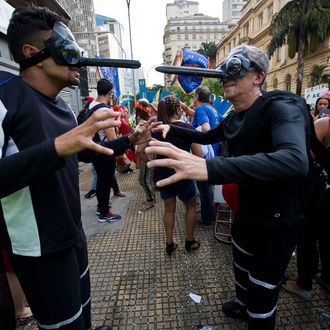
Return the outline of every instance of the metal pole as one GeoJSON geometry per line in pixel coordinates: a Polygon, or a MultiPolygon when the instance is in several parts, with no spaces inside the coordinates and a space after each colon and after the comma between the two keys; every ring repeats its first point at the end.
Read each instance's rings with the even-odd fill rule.
{"type": "MultiPolygon", "coordinates": [[[[131,30],[130,13],[130,1],[132,0],[126,0],[128,11],[128,15],[129,29],[130,43],[131,59],[133,59],[132,39],[131,34],[131,30]]],[[[133,85],[134,101],[134,105],[136,102],[136,96],[135,79],[135,73],[134,69],[132,69],[133,81],[133,85]]]]}

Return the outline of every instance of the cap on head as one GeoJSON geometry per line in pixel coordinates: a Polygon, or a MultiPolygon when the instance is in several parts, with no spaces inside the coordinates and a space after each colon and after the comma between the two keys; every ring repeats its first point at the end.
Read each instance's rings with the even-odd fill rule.
{"type": "Polygon", "coordinates": [[[93,97],[89,96],[85,96],[83,100],[89,102],[91,102],[95,99],[93,97]]]}
{"type": "Polygon", "coordinates": [[[235,55],[240,55],[257,64],[260,69],[266,74],[267,74],[269,66],[269,60],[266,54],[258,48],[250,45],[243,44],[235,48],[229,53],[228,58],[232,57],[235,55]]]}

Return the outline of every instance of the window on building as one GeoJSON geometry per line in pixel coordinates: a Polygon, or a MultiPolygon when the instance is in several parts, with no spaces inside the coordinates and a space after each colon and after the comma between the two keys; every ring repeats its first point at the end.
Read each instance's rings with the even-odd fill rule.
{"type": "Polygon", "coordinates": [[[252,33],[253,32],[253,28],[254,22],[253,17],[251,20],[250,18],[249,25],[249,33],[252,33]]]}
{"type": "Polygon", "coordinates": [[[200,40],[203,40],[203,35],[200,35],[200,40]]]}
{"type": "Polygon", "coordinates": [[[217,34],[214,34],[214,40],[217,40],[217,34]]]}
{"type": "Polygon", "coordinates": [[[285,81],[285,88],[287,91],[291,91],[291,76],[292,75],[288,74],[285,81]]]}
{"type": "Polygon", "coordinates": [[[188,40],[189,39],[187,33],[185,36],[185,40],[188,40]]]}
{"type": "Polygon", "coordinates": [[[192,37],[193,40],[196,40],[196,34],[193,34],[192,37]]]}
{"type": "Polygon", "coordinates": [[[276,58],[277,62],[282,62],[283,60],[283,56],[284,46],[277,48],[276,51],[276,58]]]}
{"type": "Polygon", "coordinates": [[[278,80],[275,78],[273,82],[273,89],[278,89],[278,80]]]}
{"type": "Polygon", "coordinates": [[[243,27],[243,36],[246,37],[248,36],[249,30],[249,25],[247,22],[243,27]]]}
{"type": "Polygon", "coordinates": [[[177,27],[178,32],[180,29],[180,27],[177,27]]]}
{"type": "Polygon", "coordinates": [[[177,40],[181,40],[181,35],[177,35],[177,40]]]}
{"type": "Polygon", "coordinates": [[[269,22],[272,18],[273,14],[273,4],[272,4],[270,5],[269,5],[267,9],[268,15],[268,20],[269,22]]]}
{"type": "Polygon", "coordinates": [[[262,13],[258,15],[258,27],[261,28],[263,27],[263,13],[262,13]]]}

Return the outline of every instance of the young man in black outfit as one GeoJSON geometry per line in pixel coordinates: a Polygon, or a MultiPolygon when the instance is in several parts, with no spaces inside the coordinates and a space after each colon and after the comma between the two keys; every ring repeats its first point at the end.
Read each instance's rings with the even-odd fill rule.
{"type": "MultiPolygon", "coordinates": [[[[98,219],[99,222],[112,222],[120,220],[121,216],[111,212],[109,203],[111,187],[113,183],[114,179],[116,164],[116,157],[95,157],[92,162],[97,175],[96,194],[98,203],[97,207],[98,219]]],[[[96,99],[89,104],[89,110],[99,104],[104,104],[104,108],[97,109],[96,112],[104,110],[107,111],[111,109],[106,105],[108,105],[113,93],[113,86],[111,82],[105,79],[100,79],[97,83],[97,91],[98,95],[96,99]]],[[[101,141],[109,141],[117,139],[116,133],[114,127],[111,127],[101,130],[97,133],[101,141]]]]}
{"type": "Polygon", "coordinates": [[[152,141],[145,152],[171,157],[150,161],[148,167],[167,166],[176,170],[176,174],[169,178],[158,182],[159,187],[187,178],[217,184],[234,182],[238,184],[239,198],[239,207],[235,217],[232,229],[234,264],[234,271],[236,283],[236,300],[223,304],[223,313],[232,318],[247,318],[249,330],[274,330],[278,295],[284,274],[297,241],[298,223],[303,217],[300,200],[301,181],[308,171],[307,141],[306,134],[308,122],[305,101],[290,92],[274,91],[263,94],[261,88],[268,69],[268,58],[260,49],[246,45],[242,45],[232,50],[221,68],[224,91],[224,96],[233,103],[233,110],[219,126],[205,133],[164,125],[160,126],[163,132],[198,143],[207,144],[224,141],[228,147],[231,157],[217,157],[206,160],[180,150],[169,144],[152,141]]]}
{"type": "MultiPolygon", "coordinates": [[[[0,127],[0,247],[7,251],[12,266],[21,284],[39,329],[91,330],[91,311],[90,282],[86,240],[81,221],[78,166],[76,154],[85,150],[86,154],[98,152],[100,158],[123,153],[132,143],[144,138],[145,131],[135,131],[131,136],[100,144],[95,143],[92,139],[98,130],[120,125],[120,121],[112,119],[118,115],[111,111],[99,111],[78,127],[73,113],[67,105],[57,94],[65,87],[79,84],[79,69],[71,63],[80,56],[79,48],[69,30],[58,15],[44,8],[32,7],[15,10],[10,21],[7,34],[10,49],[15,60],[20,66],[20,75],[16,76],[6,72],[0,72],[0,116],[2,125],[0,127]]],[[[96,329],[109,330],[110,326],[101,326],[96,329]]]]}

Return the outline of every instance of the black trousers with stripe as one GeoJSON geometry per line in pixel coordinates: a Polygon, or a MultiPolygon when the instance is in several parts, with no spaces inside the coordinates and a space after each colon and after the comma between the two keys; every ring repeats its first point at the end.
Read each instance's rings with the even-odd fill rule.
{"type": "Polygon", "coordinates": [[[278,297],[280,286],[292,254],[297,242],[298,229],[298,225],[275,227],[270,227],[250,228],[239,224],[234,221],[232,232],[234,264],[234,270],[236,285],[236,301],[247,309],[248,317],[248,326],[250,330],[269,330],[274,329],[275,325],[276,311],[278,297]]]}
{"type": "Polygon", "coordinates": [[[80,244],[58,252],[39,257],[28,257],[9,254],[9,258],[13,268],[21,284],[34,316],[38,324],[39,329],[83,330],[87,330],[91,329],[90,283],[86,241],[84,236],[80,244]]]}

